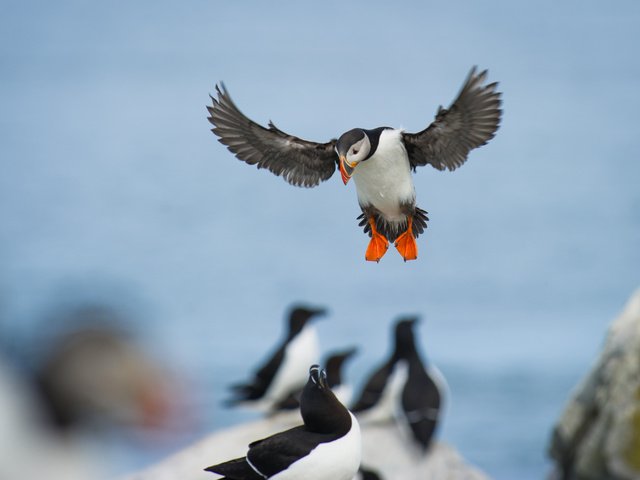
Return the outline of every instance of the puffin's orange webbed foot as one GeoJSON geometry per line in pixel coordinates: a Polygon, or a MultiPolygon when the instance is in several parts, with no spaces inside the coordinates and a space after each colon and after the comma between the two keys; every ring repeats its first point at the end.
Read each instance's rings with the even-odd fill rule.
{"type": "Polygon", "coordinates": [[[389,242],[384,236],[377,232],[373,234],[366,251],[365,258],[368,261],[373,261],[378,262],[383,257],[387,250],[389,242]]]}
{"type": "Polygon", "coordinates": [[[378,232],[375,225],[375,221],[372,216],[369,220],[372,236],[366,251],[365,256],[366,261],[373,261],[378,262],[385,254],[388,248],[389,243],[386,237],[378,232]]]}
{"type": "Polygon", "coordinates": [[[408,220],[407,230],[398,237],[395,242],[395,246],[398,251],[405,261],[417,259],[417,244],[415,238],[413,234],[412,223],[412,217],[409,217],[408,220]]]}

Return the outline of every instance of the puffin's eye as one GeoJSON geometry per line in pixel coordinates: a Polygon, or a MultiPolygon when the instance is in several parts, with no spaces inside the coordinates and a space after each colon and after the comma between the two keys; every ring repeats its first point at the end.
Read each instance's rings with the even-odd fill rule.
{"type": "Polygon", "coordinates": [[[359,150],[355,148],[353,149],[352,150],[352,154],[354,154],[354,155],[358,153],[359,151],[359,150]]]}

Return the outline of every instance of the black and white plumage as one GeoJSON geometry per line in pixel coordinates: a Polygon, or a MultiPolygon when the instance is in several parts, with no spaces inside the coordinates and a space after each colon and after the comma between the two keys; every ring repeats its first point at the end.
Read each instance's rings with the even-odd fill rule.
{"type": "Polygon", "coordinates": [[[418,318],[400,319],[395,326],[395,340],[394,349],[389,359],[374,371],[368,379],[359,397],[351,409],[363,423],[396,421],[403,427],[409,427],[414,443],[424,451],[428,449],[440,419],[444,393],[446,389],[442,376],[433,366],[425,367],[415,343],[413,327],[418,318]]]}
{"type": "MultiPolygon", "coordinates": [[[[344,382],[342,371],[344,363],[357,353],[357,347],[353,347],[347,349],[333,352],[329,354],[324,364],[327,374],[327,381],[334,394],[339,401],[345,405],[349,404],[351,398],[352,390],[350,385],[344,382]]],[[[302,388],[300,391],[292,392],[284,399],[274,406],[274,410],[279,411],[287,411],[299,408],[299,400],[302,392],[302,388]]]]}
{"type": "Polygon", "coordinates": [[[302,388],[307,380],[307,365],[317,363],[319,355],[319,348],[316,330],[311,321],[325,314],[326,310],[322,308],[312,308],[304,306],[296,306],[289,313],[286,336],[276,348],[274,352],[254,374],[250,382],[232,386],[234,397],[227,402],[231,405],[241,404],[265,411],[272,410],[274,406],[292,392],[302,388]]]}
{"type": "Polygon", "coordinates": [[[230,480],[259,480],[272,478],[278,480],[300,479],[311,480],[351,480],[356,474],[360,466],[361,446],[360,432],[357,420],[336,398],[328,385],[325,372],[320,369],[318,365],[313,365],[309,370],[309,378],[301,397],[300,410],[304,424],[251,443],[246,456],[209,467],[204,470],[219,474],[230,480]]]}
{"type": "Polygon", "coordinates": [[[392,241],[405,260],[417,259],[417,248],[415,240],[426,228],[428,219],[425,211],[417,207],[411,171],[428,164],[439,170],[454,170],[463,164],[471,150],[485,144],[495,135],[501,120],[501,94],[496,91],[497,83],[485,84],[487,71],[477,72],[475,66],[470,72],[459,94],[448,109],[439,108],[434,121],[425,129],[416,133],[409,133],[388,127],[369,129],[355,128],[326,143],[311,142],[285,133],[270,122],[268,128],[264,128],[244,115],[232,101],[224,86],[216,87],[217,99],[211,97],[213,104],[208,109],[212,130],[237,158],[249,164],[269,170],[295,186],[312,187],[330,178],[338,166],[345,184],[353,177],[362,214],[359,218],[364,229],[372,238],[364,258],[378,262],[392,241]]]}

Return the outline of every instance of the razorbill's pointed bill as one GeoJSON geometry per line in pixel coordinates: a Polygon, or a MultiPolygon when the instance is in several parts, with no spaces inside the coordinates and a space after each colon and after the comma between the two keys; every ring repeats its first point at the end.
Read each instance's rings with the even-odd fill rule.
{"type": "Polygon", "coordinates": [[[206,468],[205,470],[216,473],[230,480],[257,480],[273,478],[279,480],[351,480],[356,474],[360,466],[361,446],[360,432],[357,420],[336,398],[329,387],[325,372],[321,370],[318,365],[313,365],[309,370],[309,378],[301,396],[300,410],[304,424],[255,442],[251,443],[246,456],[206,468]]]}
{"type": "Polygon", "coordinates": [[[310,321],[326,314],[326,310],[322,308],[312,308],[304,306],[296,306],[290,312],[288,320],[286,336],[276,348],[274,352],[256,372],[250,382],[232,386],[234,397],[226,402],[230,405],[243,404],[264,411],[268,411],[291,392],[301,389],[305,384],[307,377],[307,365],[317,362],[319,355],[319,349],[317,335],[315,328],[310,321]]]}
{"type": "Polygon", "coordinates": [[[417,258],[416,239],[427,226],[427,212],[417,207],[415,191],[411,173],[416,167],[428,164],[439,170],[454,170],[465,162],[470,151],[485,144],[495,135],[501,120],[501,94],[496,91],[497,83],[486,84],[487,71],[477,72],[475,66],[470,72],[458,95],[448,109],[439,107],[434,121],[425,129],[416,133],[385,127],[371,129],[355,128],[326,143],[314,143],[288,134],[277,128],[271,121],[267,129],[247,118],[232,101],[223,84],[216,86],[217,99],[211,97],[213,104],[208,109],[212,130],[237,158],[249,164],[269,170],[295,186],[312,187],[330,178],[338,165],[345,185],[353,176],[362,213],[360,225],[371,238],[365,256],[366,260],[379,261],[386,252],[389,242],[393,242],[405,261],[417,258]]]}
{"type": "MultiPolygon", "coordinates": [[[[346,405],[350,402],[352,392],[350,386],[343,381],[342,368],[346,361],[354,356],[357,352],[357,347],[352,347],[347,349],[330,353],[324,363],[326,368],[328,384],[340,402],[346,405]]],[[[299,408],[299,401],[302,391],[300,390],[291,393],[273,407],[273,411],[287,411],[299,408]]]]}
{"type": "Polygon", "coordinates": [[[423,451],[429,447],[440,418],[442,398],[446,390],[440,373],[424,366],[415,343],[413,325],[417,322],[417,318],[406,318],[398,321],[395,326],[394,349],[390,358],[386,361],[370,376],[352,410],[362,422],[383,422],[395,420],[403,427],[408,427],[415,442],[423,451]]]}

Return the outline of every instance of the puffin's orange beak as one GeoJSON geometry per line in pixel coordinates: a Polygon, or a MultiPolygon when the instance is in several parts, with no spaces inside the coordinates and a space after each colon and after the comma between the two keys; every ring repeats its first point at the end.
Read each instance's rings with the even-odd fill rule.
{"type": "Polygon", "coordinates": [[[350,164],[344,155],[339,156],[340,166],[340,170],[342,179],[345,185],[346,185],[351,177],[356,166],[356,164],[350,164]]]}

